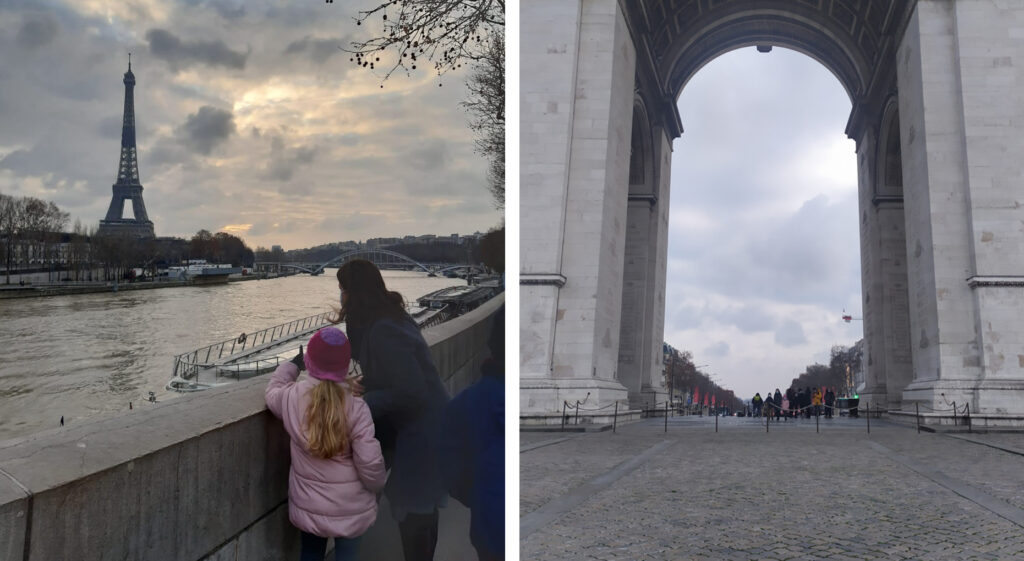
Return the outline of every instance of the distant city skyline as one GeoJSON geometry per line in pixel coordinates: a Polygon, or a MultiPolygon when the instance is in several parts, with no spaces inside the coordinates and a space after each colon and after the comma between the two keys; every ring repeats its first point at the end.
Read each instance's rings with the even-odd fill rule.
{"type": "Polygon", "coordinates": [[[282,6],[270,1],[197,0],[186,5],[148,0],[130,3],[50,1],[38,3],[17,2],[0,5],[0,47],[7,55],[0,62],[5,87],[0,92],[0,193],[51,200],[86,226],[96,227],[105,216],[117,170],[124,88],[122,81],[130,51],[136,80],[135,99],[139,173],[147,208],[157,235],[188,238],[201,229],[238,235],[250,246],[309,247],[339,239],[400,236],[409,231],[486,231],[502,222],[485,183],[486,161],[474,153],[473,137],[459,103],[465,96],[464,75],[399,74],[384,83],[372,71],[354,68],[343,51],[360,30],[351,18],[370,2],[282,6]]]}
{"type": "Polygon", "coordinates": [[[293,251],[309,250],[324,247],[356,245],[368,245],[394,243],[425,242],[434,241],[450,241],[454,236],[459,240],[472,238],[476,238],[485,234],[486,232],[476,231],[470,234],[464,234],[456,232],[445,234],[422,234],[416,235],[408,234],[400,236],[377,236],[364,239],[354,239],[339,241],[327,242],[313,246],[298,248],[286,248],[278,244],[271,245],[268,249],[272,250],[276,247],[280,247],[284,252],[293,251]]]}

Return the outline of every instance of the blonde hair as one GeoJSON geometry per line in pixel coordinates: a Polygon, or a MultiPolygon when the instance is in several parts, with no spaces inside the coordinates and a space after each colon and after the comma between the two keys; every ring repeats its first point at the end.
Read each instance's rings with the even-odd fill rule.
{"type": "Polygon", "coordinates": [[[323,380],[310,391],[310,401],[306,411],[306,431],[310,453],[316,457],[327,459],[349,450],[348,425],[345,412],[346,389],[340,384],[327,380],[323,380]]]}

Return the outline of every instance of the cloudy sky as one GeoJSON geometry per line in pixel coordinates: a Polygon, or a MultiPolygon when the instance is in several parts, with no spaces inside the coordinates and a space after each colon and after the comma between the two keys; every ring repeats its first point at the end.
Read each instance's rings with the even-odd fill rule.
{"type": "Polygon", "coordinates": [[[290,249],[343,240],[410,234],[443,234],[485,231],[502,221],[485,186],[485,160],[473,153],[473,138],[459,104],[465,93],[462,75],[395,75],[381,87],[380,75],[355,67],[337,46],[347,46],[362,28],[351,20],[365,0],[289,2],[273,0],[0,0],[0,193],[49,199],[86,225],[97,225],[109,206],[118,161],[127,53],[132,51],[140,174],[147,210],[158,235],[189,237],[200,229],[233,232],[252,246],[278,244],[290,249]]]}
{"type": "Polygon", "coordinates": [[[861,321],[841,322],[843,308],[861,318],[860,268],[855,144],[843,134],[851,103],[840,83],[826,68],[807,56],[778,47],[765,55],[750,47],[725,54],[704,67],[684,88],[678,103],[686,133],[674,143],[665,340],[677,348],[691,351],[720,384],[744,398],[786,386],[813,361],[827,363],[832,344],[851,345],[863,335],[861,321]]]}

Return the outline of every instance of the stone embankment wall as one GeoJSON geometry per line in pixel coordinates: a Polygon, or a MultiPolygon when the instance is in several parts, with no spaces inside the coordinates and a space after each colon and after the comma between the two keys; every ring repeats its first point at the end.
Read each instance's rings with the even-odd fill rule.
{"type": "MultiPolygon", "coordinates": [[[[266,376],[143,407],[121,416],[0,443],[0,559],[14,561],[51,561],[59,559],[163,560],[277,560],[297,557],[298,536],[287,520],[288,438],[279,421],[265,409],[263,397],[266,376]]],[[[448,389],[453,394],[475,381],[481,363],[489,354],[486,344],[492,315],[504,301],[503,294],[471,313],[424,332],[448,389]]],[[[393,533],[394,522],[382,515],[363,543],[366,558],[390,558],[374,547],[372,534],[393,533]]],[[[464,527],[455,532],[468,543],[468,520],[461,516],[464,527]]]]}
{"type": "Polygon", "coordinates": [[[157,282],[120,283],[116,286],[112,283],[89,283],[77,284],[73,283],[61,284],[56,283],[43,285],[7,286],[0,287],[0,299],[25,298],[111,292],[119,291],[142,290],[188,286],[188,281],[162,281],[157,282]]]}

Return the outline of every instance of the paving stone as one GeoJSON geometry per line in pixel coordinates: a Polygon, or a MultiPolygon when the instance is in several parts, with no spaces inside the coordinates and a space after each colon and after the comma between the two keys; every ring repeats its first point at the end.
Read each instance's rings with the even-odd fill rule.
{"type": "Polygon", "coordinates": [[[566,559],[776,559],[1024,559],[1024,530],[1015,524],[867,445],[873,441],[893,453],[1022,510],[1024,497],[1019,474],[1024,472],[1024,457],[938,434],[919,434],[913,429],[873,420],[869,436],[862,421],[846,419],[823,420],[817,433],[813,420],[773,424],[769,433],[754,419],[720,419],[719,433],[714,433],[714,418],[671,418],[667,434],[660,418],[620,427],[617,433],[584,434],[521,454],[521,517],[597,478],[664,441],[671,442],[660,453],[521,540],[521,558],[539,561],[566,559]]]}

